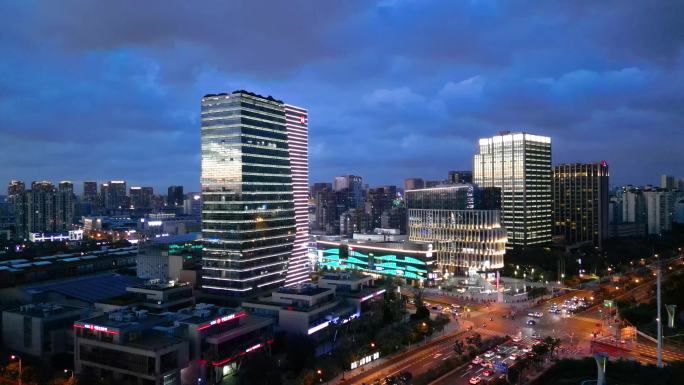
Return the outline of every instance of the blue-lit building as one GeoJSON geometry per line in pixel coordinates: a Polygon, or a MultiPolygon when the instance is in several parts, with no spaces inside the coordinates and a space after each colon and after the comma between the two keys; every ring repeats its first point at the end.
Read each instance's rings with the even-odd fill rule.
{"type": "Polygon", "coordinates": [[[432,280],[436,277],[433,272],[436,266],[436,257],[432,249],[432,244],[426,243],[417,243],[394,241],[381,242],[355,239],[329,239],[317,239],[318,267],[333,270],[345,270],[366,272],[376,275],[403,278],[412,283],[417,284],[432,280]]]}

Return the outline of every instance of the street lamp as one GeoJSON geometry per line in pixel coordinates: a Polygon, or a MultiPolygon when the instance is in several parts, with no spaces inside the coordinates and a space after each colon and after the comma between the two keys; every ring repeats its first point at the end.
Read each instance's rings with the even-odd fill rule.
{"type": "Polygon", "coordinates": [[[321,382],[323,382],[322,375],[322,371],[321,369],[317,369],[317,373],[319,377],[319,382],[323,383],[321,382]]]}
{"type": "Polygon", "coordinates": [[[74,371],[69,369],[65,369],[62,371],[66,374],[71,373],[69,377],[72,378],[74,378],[74,371]]]}
{"type": "Polygon", "coordinates": [[[10,358],[12,360],[18,360],[19,368],[18,384],[21,385],[22,385],[22,361],[21,357],[15,355],[11,355],[10,358]]]}

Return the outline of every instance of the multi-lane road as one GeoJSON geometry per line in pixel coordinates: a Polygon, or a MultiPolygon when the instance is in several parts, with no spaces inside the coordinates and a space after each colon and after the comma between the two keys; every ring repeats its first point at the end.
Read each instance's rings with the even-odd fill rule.
{"type": "MultiPolygon", "coordinates": [[[[410,372],[416,376],[438,366],[446,360],[455,355],[453,348],[456,339],[465,339],[469,334],[480,333],[483,339],[492,336],[517,336],[523,339],[522,346],[529,345],[534,337],[552,336],[561,340],[562,355],[568,357],[589,355],[592,351],[592,343],[595,334],[599,337],[612,333],[610,329],[605,329],[601,319],[602,311],[601,306],[594,306],[574,314],[554,314],[547,311],[551,303],[559,304],[573,296],[590,299],[593,294],[590,290],[573,290],[536,306],[521,304],[495,304],[468,306],[472,309],[456,321],[452,320],[449,332],[369,369],[355,372],[341,384],[372,384],[377,380],[404,372],[410,372]],[[539,318],[528,317],[527,313],[535,311],[545,313],[539,318]],[[536,322],[533,326],[526,322],[531,319],[536,322]],[[473,326],[473,331],[463,330],[469,326],[473,326]]],[[[615,354],[647,363],[655,363],[655,347],[647,341],[622,344],[617,341],[615,354]]],[[[467,384],[470,377],[481,376],[485,369],[479,365],[465,365],[431,384],[434,385],[467,384]]],[[[426,302],[452,305],[459,302],[456,298],[447,296],[428,296],[426,302]]],[[[621,295],[627,296],[649,290],[653,283],[649,280],[621,295]]],[[[684,355],[676,352],[664,351],[664,359],[668,361],[684,359],[684,355]]],[[[511,352],[503,351],[502,357],[511,352]]],[[[665,276],[672,273],[667,271],[665,276]]]]}

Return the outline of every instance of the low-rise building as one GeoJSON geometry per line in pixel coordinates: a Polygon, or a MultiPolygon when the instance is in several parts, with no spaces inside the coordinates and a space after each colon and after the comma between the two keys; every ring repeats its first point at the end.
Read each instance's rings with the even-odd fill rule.
{"type": "Polygon", "coordinates": [[[351,272],[333,272],[322,275],[317,282],[318,286],[322,288],[330,288],[335,289],[335,293],[337,298],[356,308],[356,314],[361,314],[365,309],[366,305],[382,297],[386,289],[373,286],[373,276],[351,272]]]}
{"type": "Polygon", "coordinates": [[[223,378],[236,372],[242,359],[249,354],[264,349],[269,349],[273,341],[273,331],[274,319],[249,315],[243,310],[221,307],[209,304],[200,303],[193,307],[180,310],[174,316],[183,330],[183,335],[187,336],[189,343],[189,352],[190,364],[183,372],[183,383],[195,383],[200,379],[202,384],[219,384],[223,378]]]}
{"type": "Polygon", "coordinates": [[[135,307],[157,313],[172,311],[192,306],[194,305],[195,301],[193,294],[192,286],[186,283],[174,282],[160,282],[157,280],[152,280],[136,285],[126,287],[126,293],[121,295],[105,299],[96,303],[95,307],[104,311],[110,311],[126,307],[135,307]]]}
{"type": "Polygon", "coordinates": [[[181,370],[188,365],[188,339],[180,336],[172,318],[166,315],[153,315],[144,310],[136,311],[126,308],[73,322],[75,333],[74,342],[74,354],[75,372],[118,381],[127,381],[141,385],[181,385],[181,370]]]}
{"type": "Polygon", "coordinates": [[[345,322],[358,316],[356,308],[337,298],[333,287],[320,287],[314,284],[302,284],[273,291],[271,295],[254,300],[249,300],[242,303],[242,307],[251,314],[273,318],[276,322],[279,329],[289,333],[308,335],[315,338],[319,336],[319,332],[325,329],[333,323],[345,322]]]}
{"type": "Polygon", "coordinates": [[[42,359],[46,359],[57,354],[73,352],[73,331],[72,327],[73,322],[87,315],[90,311],[84,308],[52,303],[26,304],[16,308],[3,311],[2,324],[4,346],[12,351],[42,359]]]}

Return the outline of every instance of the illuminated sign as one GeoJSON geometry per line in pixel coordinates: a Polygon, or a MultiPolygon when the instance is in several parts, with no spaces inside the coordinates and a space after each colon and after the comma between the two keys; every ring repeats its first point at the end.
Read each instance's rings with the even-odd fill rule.
{"type": "Polygon", "coordinates": [[[273,343],[273,338],[265,342],[257,344],[247,348],[242,352],[238,354],[224,359],[216,362],[212,362],[212,366],[219,366],[224,365],[240,357],[252,352],[260,349],[268,345],[273,343]]]}
{"type": "Polygon", "coordinates": [[[148,221],[148,226],[153,227],[158,226],[162,226],[162,221],[148,221]]]}
{"type": "Polygon", "coordinates": [[[255,345],[254,345],[250,347],[245,350],[245,353],[248,353],[258,349],[266,345],[264,343],[260,343],[255,345]]]}
{"type": "Polygon", "coordinates": [[[359,360],[351,363],[351,370],[352,370],[376,360],[380,357],[380,352],[376,352],[359,360]]]}
{"type": "Polygon", "coordinates": [[[379,291],[361,298],[360,302],[363,302],[377,296],[383,294],[387,290],[383,289],[379,291]]]}
{"type": "Polygon", "coordinates": [[[119,334],[119,331],[109,330],[107,327],[90,324],[84,324],[82,325],[78,324],[74,324],[73,326],[74,328],[85,329],[98,332],[102,332],[110,334],[119,334]]]}
{"type": "Polygon", "coordinates": [[[246,314],[245,312],[238,312],[240,313],[236,313],[221,317],[213,320],[207,324],[199,327],[196,329],[199,331],[204,330],[213,326],[233,320],[247,315],[246,314]]]}
{"type": "Polygon", "coordinates": [[[320,324],[316,326],[312,327],[308,329],[308,335],[310,335],[319,331],[329,326],[330,322],[331,321],[327,321],[325,322],[320,324]]]}

